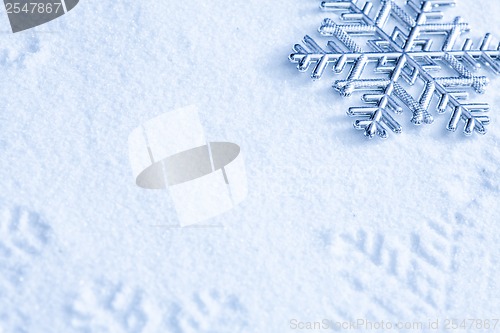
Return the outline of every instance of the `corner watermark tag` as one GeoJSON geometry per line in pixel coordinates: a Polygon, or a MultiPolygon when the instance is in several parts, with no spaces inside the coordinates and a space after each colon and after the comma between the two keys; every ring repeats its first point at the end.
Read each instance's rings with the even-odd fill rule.
{"type": "Polygon", "coordinates": [[[78,4],[79,0],[4,0],[5,6],[13,33],[19,32],[28,29],[44,24],[63,15],[72,9],[78,4]]]}

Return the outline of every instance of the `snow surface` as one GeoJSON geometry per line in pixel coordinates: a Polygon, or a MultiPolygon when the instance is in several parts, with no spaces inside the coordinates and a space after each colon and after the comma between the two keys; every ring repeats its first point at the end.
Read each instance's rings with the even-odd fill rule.
{"type": "MultiPolygon", "coordinates": [[[[500,78],[493,80],[482,100],[493,105],[488,135],[468,137],[444,130],[449,116],[438,116],[433,126],[413,127],[403,120],[404,132],[385,141],[367,140],[353,128],[345,112],[358,98],[342,99],[330,88],[333,75],[314,82],[287,60],[292,46],[306,34],[314,35],[324,15],[314,0],[268,1],[112,1],[82,0],[74,10],[50,23],[22,33],[10,34],[6,12],[0,10],[0,198],[0,332],[246,332],[273,333],[293,331],[289,321],[350,320],[418,321],[500,317],[499,267],[500,209],[500,115],[500,78]],[[143,190],[134,185],[128,159],[127,138],[131,131],[143,122],[171,109],[197,103],[208,139],[239,143],[245,156],[250,195],[239,207],[208,222],[221,228],[167,228],[178,223],[173,205],[165,192],[143,190]]],[[[471,35],[479,39],[486,32],[500,33],[500,1],[464,0],[447,16],[462,15],[473,27],[471,35]]]]}

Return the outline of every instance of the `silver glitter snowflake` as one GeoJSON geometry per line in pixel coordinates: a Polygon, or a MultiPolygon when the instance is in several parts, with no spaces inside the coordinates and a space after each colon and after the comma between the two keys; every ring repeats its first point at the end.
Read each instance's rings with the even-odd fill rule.
{"type": "Polygon", "coordinates": [[[372,138],[376,135],[387,138],[387,128],[398,134],[402,131],[401,125],[394,119],[392,114],[401,114],[406,108],[412,112],[411,122],[417,125],[433,123],[431,108],[439,113],[452,112],[447,129],[454,132],[461,121],[465,123],[464,134],[471,135],[474,131],[485,135],[489,118],[484,114],[490,109],[486,103],[467,103],[469,89],[483,94],[488,80],[485,76],[478,76],[474,74],[484,65],[496,74],[500,74],[500,46],[491,49],[491,34],[486,34],[479,47],[474,47],[471,39],[467,37],[461,47],[456,47],[459,37],[469,31],[469,25],[458,16],[452,23],[442,23],[443,18],[442,7],[455,5],[456,0],[408,0],[403,8],[391,0],[382,0],[379,9],[373,14],[373,3],[369,1],[346,0],[322,1],[320,8],[325,11],[336,11],[346,24],[338,24],[328,17],[320,24],[319,33],[323,36],[332,37],[323,49],[309,36],[304,36],[303,45],[297,44],[289,58],[292,62],[297,63],[299,71],[306,71],[313,65],[312,79],[322,78],[327,68],[332,67],[335,73],[342,73],[346,67],[351,68],[346,79],[336,81],[333,86],[343,96],[349,96],[358,91],[366,91],[362,99],[368,106],[350,108],[347,115],[358,118],[353,127],[362,130],[367,137],[372,138]],[[437,35],[443,36],[441,45],[437,48],[433,47],[433,38],[437,35]],[[366,46],[362,49],[355,40],[362,38],[366,46]],[[369,66],[373,66],[372,76],[367,76],[369,66]]]}

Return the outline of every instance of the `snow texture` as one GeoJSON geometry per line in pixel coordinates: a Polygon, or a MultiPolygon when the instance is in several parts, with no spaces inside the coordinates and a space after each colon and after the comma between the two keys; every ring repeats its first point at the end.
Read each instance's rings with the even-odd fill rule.
{"type": "MultiPolygon", "coordinates": [[[[481,100],[492,105],[489,135],[467,137],[444,130],[449,117],[436,115],[435,126],[409,127],[393,141],[367,140],[352,129],[345,113],[353,100],[337,97],[329,85],[304,79],[287,60],[291,45],[316,28],[326,14],[319,11],[316,0],[214,2],[110,1],[83,0],[69,13],[45,25],[12,35],[5,12],[0,10],[0,173],[0,332],[213,332],[292,332],[290,321],[346,320],[423,321],[452,318],[494,319],[500,316],[499,268],[500,158],[499,105],[500,80],[493,80],[481,100]],[[128,159],[127,139],[131,131],[145,121],[170,110],[192,104],[200,105],[200,117],[209,140],[226,140],[240,145],[246,161],[249,195],[240,206],[208,222],[213,228],[175,228],[178,219],[168,193],[140,189],[135,185],[128,159]]],[[[471,36],[479,40],[489,31],[500,37],[500,1],[461,0],[458,6],[446,11],[447,19],[462,15],[473,28],[471,36]]]]}

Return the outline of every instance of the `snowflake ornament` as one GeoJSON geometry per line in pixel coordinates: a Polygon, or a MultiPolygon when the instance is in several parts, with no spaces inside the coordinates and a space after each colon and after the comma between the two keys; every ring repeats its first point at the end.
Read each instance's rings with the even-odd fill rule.
{"type": "Polygon", "coordinates": [[[442,7],[455,5],[457,0],[408,0],[403,8],[391,0],[382,0],[379,8],[373,16],[373,2],[367,1],[360,5],[358,0],[322,1],[320,8],[325,11],[336,11],[346,24],[338,24],[328,17],[324,20],[319,29],[321,36],[332,37],[323,49],[309,36],[304,36],[303,45],[297,44],[289,58],[294,63],[298,63],[299,71],[306,71],[313,66],[312,79],[321,79],[327,68],[332,67],[334,72],[338,74],[351,67],[346,79],[336,81],[333,86],[343,96],[347,97],[358,91],[365,91],[362,99],[368,106],[349,108],[348,116],[359,118],[354,123],[355,129],[364,130],[365,137],[372,138],[376,135],[387,139],[387,129],[400,134],[402,126],[394,119],[393,114],[400,114],[406,109],[412,112],[411,122],[416,125],[433,123],[432,108],[440,114],[450,111],[452,116],[446,129],[455,131],[461,121],[465,123],[464,134],[471,135],[474,131],[484,135],[490,118],[484,114],[490,109],[486,103],[467,103],[469,89],[482,94],[488,81],[487,77],[475,75],[479,68],[486,67],[495,74],[500,74],[500,47],[490,48],[492,41],[491,34],[486,34],[479,47],[474,47],[471,39],[467,37],[461,47],[457,47],[459,37],[469,31],[469,25],[458,16],[452,23],[443,23],[442,7]],[[442,44],[437,48],[432,46],[435,35],[442,35],[442,44]],[[354,39],[364,38],[366,46],[362,49],[354,39]],[[374,71],[369,77],[366,69],[371,66],[374,71]]]}

